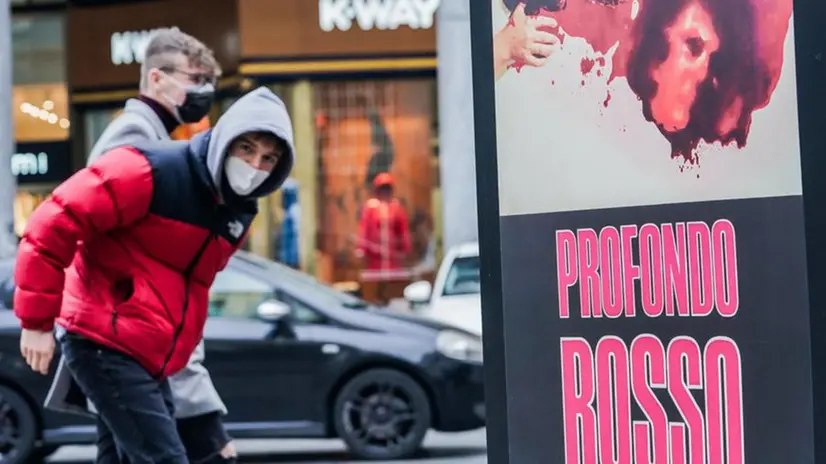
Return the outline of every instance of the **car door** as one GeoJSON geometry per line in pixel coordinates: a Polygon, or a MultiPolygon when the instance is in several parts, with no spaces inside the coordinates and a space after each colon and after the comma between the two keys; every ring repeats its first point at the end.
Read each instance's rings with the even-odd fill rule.
{"type": "Polygon", "coordinates": [[[314,385],[314,371],[323,358],[321,344],[306,339],[304,325],[290,320],[275,323],[262,320],[257,315],[258,306],[266,300],[277,299],[281,295],[264,280],[235,268],[228,268],[218,274],[210,292],[210,316],[205,328],[206,354],[205,364],[211,373],[213,381],[229,410],[228,422],[265,422],[276,428],[280,422],[284,427],[301,426],[295,422],[307,421],[314,422],[318,417],[311,417],[312,404],[318,400],[308,395],[296,396],[295,392],[310,392],[314,385]],[[290,330],[283,330],[287,323],[290,330]]]}

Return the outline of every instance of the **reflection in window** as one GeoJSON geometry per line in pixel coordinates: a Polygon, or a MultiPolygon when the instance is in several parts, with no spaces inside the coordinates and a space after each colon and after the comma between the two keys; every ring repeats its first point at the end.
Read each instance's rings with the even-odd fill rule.
{"type": "Polygon", "coordinates": [[[246,274],[230,269],[226,269],[217,274],[216,278],[210,290],[209,311],[210,316],[251,318],[256,316],[258,304],[273,297],[272,288],[267,284],[246,274]]]}
{"type": "Polygon", "coordinates": [[[443,296],[461,295],[476,294],[480,293],[480,275],[479,256],[473,257],[456,258],[448,273],[444,287],[443,296]]]}

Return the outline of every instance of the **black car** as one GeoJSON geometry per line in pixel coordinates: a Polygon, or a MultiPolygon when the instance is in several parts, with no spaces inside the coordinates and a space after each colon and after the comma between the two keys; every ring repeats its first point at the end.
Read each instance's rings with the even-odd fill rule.
{"type": "MultiPolygon", "coordinates": [[[[353,296],[336,291],[305,274],[251,254],[239,252],[217,277],[210,294],[210,316],[205,329],[207,367],[230,412],[225,421],[234,438],[342,438],[354,455],[369,459],[392,459],[410,456],[420,447],[427,429],[456,432],[484,427],[483,380],[481,342],[477,336],[438,323],[373,307],[353,296]]],[[[52,379],[32,373],[19,354],[19,323],[11,311],[0,311],[0,463],[23,463],[52,452],[62,445],[94,443],[95,431],[90,418],[44,410],[41,405],[52,379]]]]}

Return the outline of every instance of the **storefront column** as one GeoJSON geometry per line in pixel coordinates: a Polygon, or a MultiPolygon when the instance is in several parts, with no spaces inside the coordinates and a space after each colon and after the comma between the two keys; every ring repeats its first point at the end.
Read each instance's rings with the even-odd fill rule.
{"type": "Polygon", "coordinates": [[[477,240],[476,186],[474,176],[469,174],[475,172],[475,160],[473,114],[473,94],[472,85],[469,4],[468,0],[443,1],[437,13],[438,95],[441,191],[443,203],[443,248],[446,252],[453,246],[477,240]]]}
{"type": "Polygon", "coordinates": [[[293,124],[296,154],[296,159],[292,177],[299,183],[299,202],[301,210],[300,233],[300,253],[302,269],[311,274],[315,273],[315,258],[317,227],[317,185],[318,181],[317,162],[318,157],[316,143],[315,122],[313,108],[313,91],[311,83],[305,79],[291,86],[289,99],[293,124]]]}
{"type": "Polygon", "coordinates": [[[13,205],[16,189],[16,183],[11,171],[11,156],[14,152],[14,131],[12,119],[12,73],[11,61],[12,57],[11,48],[11,20],[10,15],[11,7],[8,1],[0,0],[0,54],[0,118],[0,257],[11,255],[14,250],[16,241],[12,235],[13,227],[13,205]]]}

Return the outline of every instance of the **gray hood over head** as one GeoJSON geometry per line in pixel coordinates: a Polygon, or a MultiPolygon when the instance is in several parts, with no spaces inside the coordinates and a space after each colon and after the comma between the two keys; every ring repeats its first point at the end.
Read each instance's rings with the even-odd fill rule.
{"type": "Polygon", "coordinates": [[[285,142],[287,149],[268,179],[247,197],[262,197],[270,194],[279,188],[288,177],[293,166],[295,154],[292,123],[286,107],[282,100],[266,87],[260,87],[238,99],[218,120],[210,132],[206,162],[212,180],[218,192],[222,192],[223,173],[228,150],[232,141],[244,133],[253,132],[265,132],[273,134],[285,142]]]}

